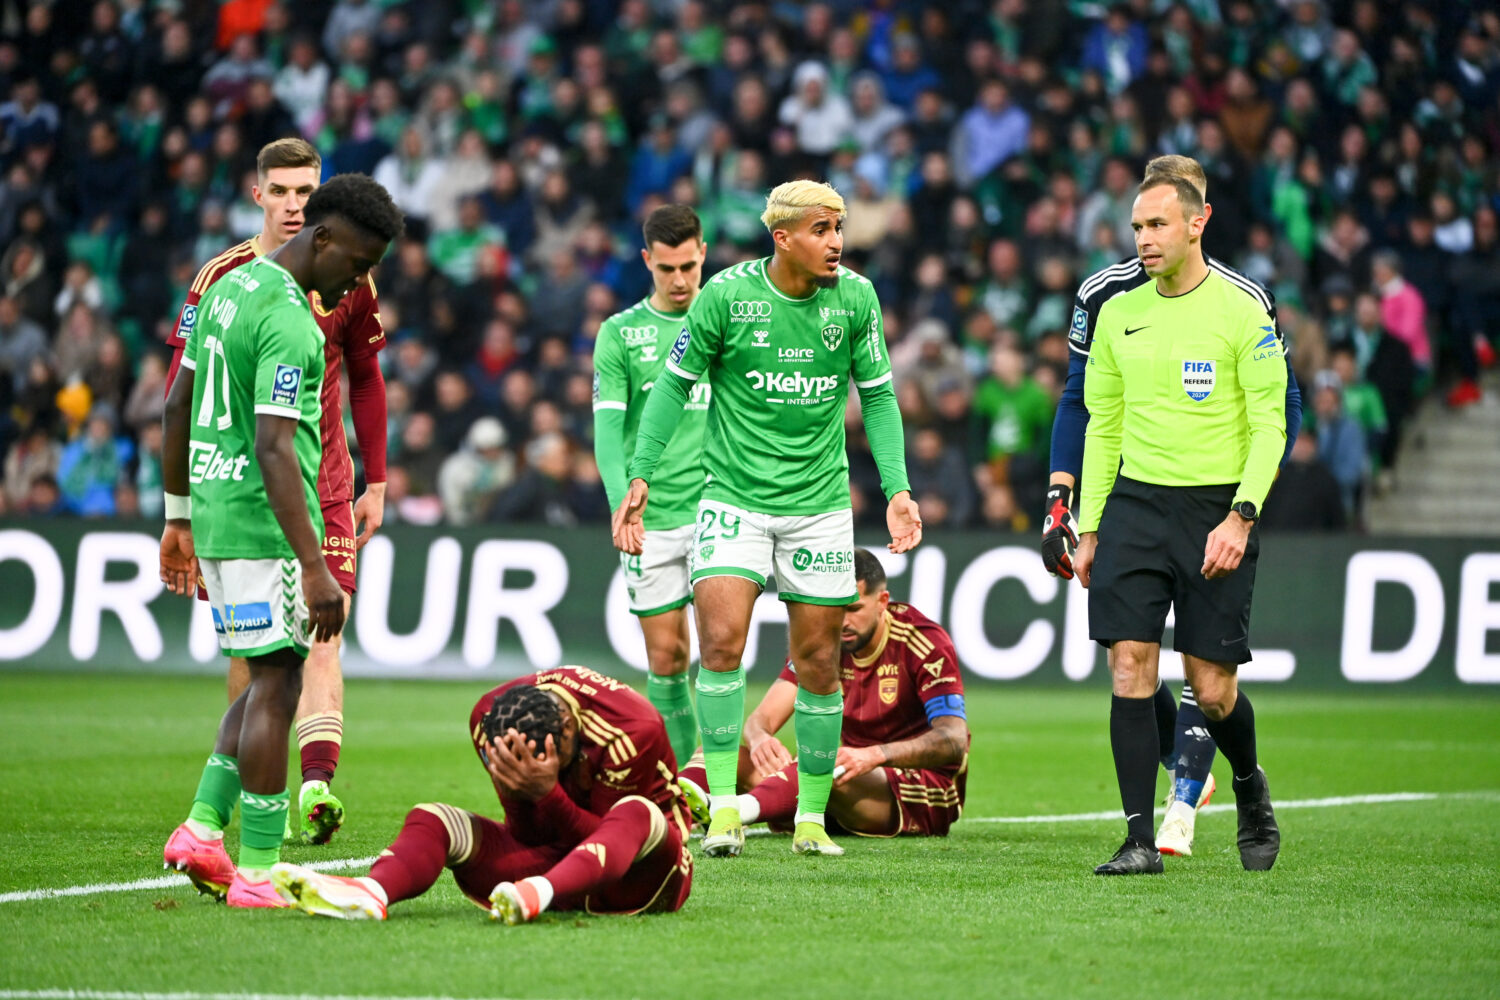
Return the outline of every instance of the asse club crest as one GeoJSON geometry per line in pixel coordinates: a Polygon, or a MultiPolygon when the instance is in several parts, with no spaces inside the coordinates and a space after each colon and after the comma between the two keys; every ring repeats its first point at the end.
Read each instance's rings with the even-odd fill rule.
{"type": "Polygon", "coordinates": [[[843,327],[835,324],[831,324],[822,328],[821,335],[823,344],[830,351],[837,350],[842,342],[845,332],[843,327]]]}

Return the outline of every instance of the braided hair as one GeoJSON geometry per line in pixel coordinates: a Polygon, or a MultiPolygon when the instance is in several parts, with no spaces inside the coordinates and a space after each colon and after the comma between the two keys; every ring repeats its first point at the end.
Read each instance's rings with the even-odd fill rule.
{"type": "Polygon", "coordinates": [[[533,685],[522,684],[511,687],[497,697],[480,722],[487,741],[493,741],[503,737],[507,730],[514,729],[526,739],[535,743],[538,753],[544,749],[547,735],[552,735],[555,747],[562,745],[563,710],[556,699],[548,693],[533,685]]]}

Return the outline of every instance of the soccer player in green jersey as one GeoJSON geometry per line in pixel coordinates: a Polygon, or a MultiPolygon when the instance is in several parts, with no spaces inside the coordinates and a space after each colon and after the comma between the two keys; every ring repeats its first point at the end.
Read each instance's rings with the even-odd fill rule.
{"type": "Polygon", "coordinates": [[[1264,771],[1258,765],[1253,708],[1237,684],[1237,667],[1250,659],[1248,629],[1259,540],[1255,525],[1284,449],[1287,369],[1282,344],[1262,297],[1236,278],[1206,264],[1200,240],[1207,221],[1202,191],[1182,177],[1157,174],[1143,180],[1131,214],[1139,259],[1153,281],[1119,294],[1100,307],[1085,379],[1085,398],[1090,415],[1083,460],[1079,545],[1073,561],[1079,581],[1089,589],[1090,636],[1111,649],[1111,742],[1128,831],[1124,845],[1095,872],[1105,875],[1163,872],[1152,834],[1158,743],[1154,704],[1160,643],[1168,607],[1176,607],[1174,642],[1214,742],[1233,768],[1241,861],[1246,870],[1270,870],[1281,844],[1264,771]]]}
{"type": "Polygon", "coordinates": [[[744,674],[741,660],[755,600],[773,572],[789,615],[790,657],[800,679],[795,708],[799,789],[793,848],[798,854],[842,854],[826,832],[824,820],[839,744],[843,708],[837,668],[844,608],[857,600],[844,417],[851,382],[859,392],[865,425],[886,495],[891,552],[907,552],[921,540],[921,519],[906,478],[901,421],[882,333],[880,307],[870,282],[840,265],[844,200],[827,184],[800,179],[771,190],[762,219],[775,243],[772,257],[738,264],[714,276],[694,302],[640,418],[627,495],[613,515],[615,546],[632,555],[642,552],[643,516],[664,449],[672,438],[694,386],[705,376],[713,386],[703,453],[705,480],[695,528],[692,577],[702,665],[697,681],[697,707],[711,801],[703,851],[710,856],[736,856],[743,849],[744,829],[735,800],[738,753],[744,713],[744,674]]]}
{"type": "Polygon", "coordinates": [[[163,473],[167,522],[161,545],[161,576],[173,592],[190,596],[203,581],[223,654],[246,659],[251,683],[223,716],[213,753],[203,771],[191,811],[164,848],[164,863],[188,874],[198,888],[240,908],[285,906],[269,883],[269,870],[278,859],[289,802],[286,784],[288,735],[301,688],[301,670],[312,640],[330,641],[342,631],[345,598],[322,556],[323,525],[318,490],[324,338],[312,314],[307,294],[316,291],[331,308],[368,273],[402,229],[402,217],[383,188],[363,175],[340,175],[313,193],[304,208],[305,227],[280,248],[231,271],[206,291],[164,415],[163,473]],[[238,868],[230,862],[221,837],[237,799],[243,811],[238,868]]]}
{"type": "MultiPolygon", "coordinates": [[[[655,471],[650,509],[645,516],[642,552],[620,555],[632,612],[640,620],[648,658],[647,697],[663,716],[678,766],[685,766],[699,739],[688,682],[690,647],[687,607],[692,598],[689,557],[703,476],[701,457],[711,387],[705,379],[695,386],[685,412],[655,471]]],[[[689,205],[667,205],[654,210],[644,222],[642,259],[651,274],[654,288],[649,296],[605,320],[597,335],[594,357],[594,415],[596,460],[612,509],[622,501],[627,490],[626,469],[633,454],[642,411],[700,286],[706,250],[700,219],[689,205]]]]}

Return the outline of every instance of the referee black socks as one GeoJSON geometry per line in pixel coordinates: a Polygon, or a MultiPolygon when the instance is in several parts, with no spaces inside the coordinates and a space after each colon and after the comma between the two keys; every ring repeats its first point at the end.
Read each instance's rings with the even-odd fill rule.
{"type": "Polygon", "coordinates": [[[1122,803],[1126,817],[1129,837],[1149,845],[1154,843],[1154,806],[1157,768],[1160,760],[1160,745],[1157,733],[1156,697],[1128,698],[1113,695],[1110,718],[1110,738],[1122,803]]]}
{"type": "Polygon", "coordinates": [[[1258,766],[1258,759],[1253,706],[1243,690],[1237,692],[1237,698],[1233,709],[1223,719],[1216,721],[1205,717],[1205,724],[1219,751],[1229,763],[1236,779],[1244,779],[1254,775],[1258,766]]]}

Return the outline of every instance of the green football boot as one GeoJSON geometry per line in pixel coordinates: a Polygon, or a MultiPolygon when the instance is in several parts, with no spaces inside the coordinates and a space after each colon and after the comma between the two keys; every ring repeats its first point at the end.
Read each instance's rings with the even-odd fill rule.
{"type": "Polygon", "coordinates": [[[315,845],[326,844],[340,827],[344,816],[344,809],[340,800],[332,794],[325,781],[310,781],[303,784],[300,795],[298,815],[300,827],[299,836],[304,843],[315,845]]]}
{"type": "Polygon", "coordinates": [[[709,857],[736,857],[741,854],[745,840],[745,830],[738,807],[723,807],[714,812],[703,840],[703,853],[709,857]]]}
{"type": "Polygon", "coordinates": [[[835,857],[844,855],[844,850],[833,841],[822,824],[809,821],[797,822],[793,835],[792,851],[800,855],[818,855],[835,857]]]}

